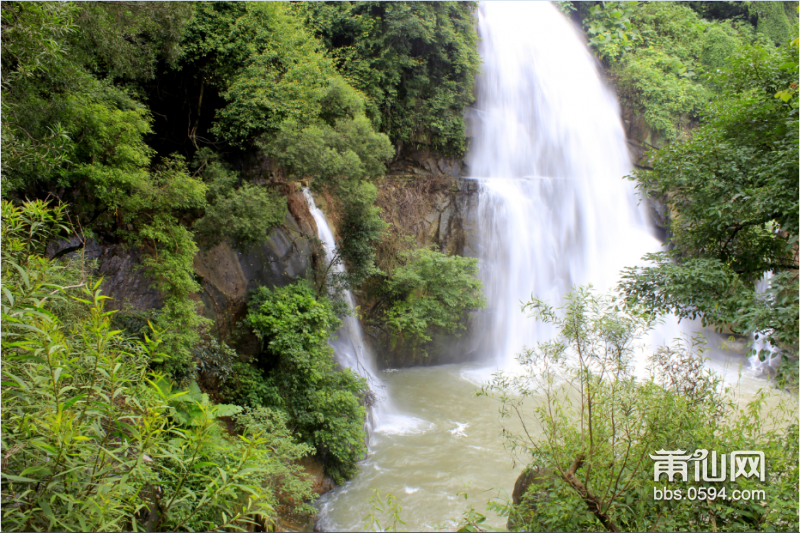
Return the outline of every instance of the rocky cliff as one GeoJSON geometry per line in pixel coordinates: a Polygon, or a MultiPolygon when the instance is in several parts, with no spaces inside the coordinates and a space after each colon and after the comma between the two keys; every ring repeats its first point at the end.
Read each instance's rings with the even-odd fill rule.
{"type": "MultiPolygon", "coordinates": [[[[194,258],[194,274],[202,289],[194,296],[200,304],[200,313],[212,321],[212,332],[233,345],[242,356],[252,356],[258,353],[260,346],[255,336],[242,331],[232,337],[238,323],[246,313],[246,301],[248,292],[262,285],[270,287],[287,285],[301,278],[313,280],[316,255],[316,225],[298,188],[287,196],[288,210],[283,225],[272,229],[264,240],[246,250],[234,249],[226,240],[209,249],[201,249],[194,258]]],[[[48,250],[48,257],[84,253],[87,260],[95,262],[97,275],[103,277],[102,289],[104,294],[112,298],[106,302],[106,308],[121,311],[147,311],[162,308],[163,300],[142,265],[142,250],[124,245],[87,240],[85,246],[76,236],[71,239],[50,243],[48,250]]]]}

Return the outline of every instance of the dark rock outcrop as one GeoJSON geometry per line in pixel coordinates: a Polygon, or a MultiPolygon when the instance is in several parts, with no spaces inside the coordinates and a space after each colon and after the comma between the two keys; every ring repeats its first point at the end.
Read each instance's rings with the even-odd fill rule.
{"type": "Polygon", "coordinates": [[[86,239],[85,244],[76,235],[67,240],[63,239],[49,244],[45,255],[50,258],[62,257],[69,258],[78,257],[82,254],[86,262],[96,262],[96,269],[92,274],[103,279],[101,287],[103,294],[110,297],[106,302],[106,309],[113,310],[136,309],[136,310],[157,309],[163,307],[163,299],[159,291],[152,287],[153,281],[147,275],[142,262],[143,250],[120,244],[104,244],[91,239],[86,239]]]}
{"type": "MultiPolygon", "coordinates": [[[[202,315],[212,320],[212,332],[227,341],[247,311],[246,302],[248,292],[260,286],[274,287],[287,285],[301,278],[313,281],[314,272],[316,225],[300,192],[296,191],[287,196],[288,210],[283,225],[272,229],[262,241],[245,250],[235,250],[226,240],[207,250],[200,250],[194,258],[193,269],[201,290],[195,297],[200,304],[202,315]]],[[[83,253],[86,260],[96,262],[95,275],[103,277],[102,292],[113,299],[106,301],[106,309],[142,311],[161,308],[164,300],[142,264],[144,250],[119,244],[106,244],[87,239],[85,246],[78,237],[49,243],[47,257],[71,257],[83,253]]],[[[256,356],[261,347],[255,336],[245,333],[238,336],[234,345],[242,356],[256,356]]]]}
{"type": "MultiPolygon", "coordinates": [[[[238,322],[245,316],[247,309],[246,301],[248,292],[262,286],[272,287],[288,285],[300,279],[306,279],[313,282],[315,249],[311,236],[316,236],[316,228],[306,205],[305,210],[309,217],[303,217],[302,209],[293,194],[289,198],[290,209],[282,226],[272,229],[266,239],[244,251],[235,249],[227,242],[223,242],[208,250],[201,250],[194,259],[194,271],[201,284],[200,300],[202,304],[202,314],[214,322],[214,332],[222,338],[227,338],[233,333],[238,322]],[[298,212],[297,219],[292,211],[298,212]]],[[[235,346],[241,355],[255,356],[260,349],[260,344],[254,335],[245,333],[239,336],[235,346]]]]}
{"type": "Polygon", "coordinates": [[[516,480],[512,494],[512,500],[513,508],[509,516],[507,524],[508,529],[512,531],[517,527],[523,524],[518,524],[520,516],[535,514],[537,504],[549,498],[544,489],[544,485],[554,476],[554,471],[548,468],[530,467],[524,470],[516,480]],[[539,491],[535,490],[538,488],[542,489],[539,491]]]}

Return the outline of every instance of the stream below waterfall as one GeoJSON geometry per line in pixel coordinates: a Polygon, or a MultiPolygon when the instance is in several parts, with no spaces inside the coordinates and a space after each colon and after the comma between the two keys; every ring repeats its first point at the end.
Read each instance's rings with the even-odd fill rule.
{"type": "MultiPolygon", "coordinates": [[[[644,254],[660,250],[646,208],[625,176],[633,169],[615,95],[603,81],[581,35],[553,6],[540,2],[487,2],[480,5],[478,16],[483,71],[477,81],[478,98],[470,118],[473,135],[467,160],[472,178],[478,182],[477,230],[468,246],[478,258],[488,308],[475,314],[470,333],[473,352],[481,355],[481,363],[376,371],[375,358],[364,345],[357,320],[349,318],[334,344],[338,363],[372,379],[370,385],[382,400],[370,410],[370,449],[355,478],[319,499],[319,527],[323,530],[363,531],[374,488],[399,499],[406,531],[453,529],[469,505],[487,516],[488,527],[504,528],[506,519],[486,510],[488,500],[509,499],[517,477],[526,464],[524,456],[517,461],[504,446],[497,402],[475,394],[497,369],[514,370],[516,354],[552,336],[552,331],[522,314],[519,304],[536,295],[557,306],[573,285],[590,284],[604,292],[615,285],[622,267],[636,265],[644,254]]],[[[704,332],[709,342],[709,366],[723,375],[727,384],[740,384],[736,394],[745,401],[769,383],[755,372],[744,355],[750,346],[743,339],[729,343],[714,332],[704,332]]],[[[674,337],[698,332],[700,326],[667,320],[648,337],[650,345],[671,342],[674,337]]],[[[307,191],[307,197],[329,255],[333,257],[333,234],[307,191]]],[[[646,352],[636,359],[637,375],[643,375],[646,352]]]]}
{"type": "MultiPolygon", "coordinates": [[[[504,446],[501,421],[496,400],[476,396],[479,381],[490,377],[491,369],[475,364],[459,364],[431,367],[419,367],[379,372],[379,377],[387,384],[383,393],[392,398],[393,408],[405,415],[392,417],[392,422],[379,427],[371,434],[369,455],[360,464],[360,472],[354,479],[323,496],[316,505],[320,509],[318,527],[324,531],[365,531],[364,518],[373,510],[369,500],[376,488],[384,498],[390,493],[400,501],[400,517],[407,523],[397,530],[418,531],[455,530],[455,525],[469,505],[487,517],[488,527],[504,529],[506,519],[485,508],[488,501],[509,499],[517,477],[526,464],[524,457],[515,457],[504,446]],[[458,492],[467,492],[466,500],[458,492]]],[[[728,384],[739,383],[742,402],[750,400],[758,389],[767,386],[767,382],[751,370],[740,346],[726,350],[718,345],[725,339],[713,333],[709,335],[710,366],[726,378],[728,384]]],[[[518,429],[513,421],[506,420],[507,427],[518,429]]]]}

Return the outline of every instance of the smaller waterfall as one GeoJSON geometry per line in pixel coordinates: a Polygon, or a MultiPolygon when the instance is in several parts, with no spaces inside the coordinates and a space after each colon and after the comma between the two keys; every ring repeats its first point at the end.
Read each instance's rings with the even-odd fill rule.
{"type": "MultiPolygon", "coordinates": [[[[377,403],[385,403],[386,398],[381,398],[377,391],[384,386],[377,377],[375,358],[365,345],[362,329],[358,319],[355,315],[355,300],[351,290],[345,290],[343,296],[350,313],[342,319],[342,325],[336,333],[336,338],[331,340],[330,344],[334,349],[337,363],[343,367],[351,369],[366,379],[373,396],[375,403],[370,411],[366,422],[368,434],[374,429],[378,420],[378,414],[382,409],[377,408],[377,403]]],[[[306,187],[303,192],[312,215],[317,225],[317,237],[322,241],[327,260],[334,258],[336,253],[336,246],[333,233],[324,214],[316,205],[310,190],[306,187]]],[[[331,272],[341,274],[345,272],[345,265],[340,261],[331,267],[331,272]]]]}
{"type": "MultiPolygon", "coordinates": [[[[756,338],[754,334],[752,348],[757,351],[766,351],[765,358],[762,362],[757,354],[750,356],[749,361],[752,368],[757,374],[774,374],[782,358],[779,350],[762,336],[756,338]]],[[[757,292],[762,294],[766,292],[770,285],[770,281],[773,275],[772,271],[764,274],[763,278],[756,283],[756,288],[757,292]]]]}
{"type": "MultiPolygon", "coordinates": [[[[343,318],[341,327],[330,342],[334,350],[337,363],[343,367],[351,369],[367,380],[373,400],[368,412],[366,424],[367,434],[371,435],[375,432],[387,434],[406,434],[424,431],[430,427],[430,423],[418,418],[405,415],[394,409],[386,385],[378,376],[376,358],[366,345],[360,323],[355,313],[355,300],[351,291],[345,289],[344,297],[351,314],[343,318]]],[[[317,225],[318,237],[322,242],[327,258],[334,258],[336,251],[335,240],[331,229],[324,214],[316,205],[310,190],[306,187],[303,192],[312,215],[317,225]]],[[[332,272],[341,274],[345,272],[345,265],[339,262],[331,267],[332,272]]]]}

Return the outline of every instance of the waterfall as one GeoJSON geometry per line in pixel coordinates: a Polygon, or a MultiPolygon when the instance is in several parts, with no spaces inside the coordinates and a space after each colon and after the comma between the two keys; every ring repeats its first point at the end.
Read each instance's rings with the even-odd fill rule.
{"type": "MultiPolygon", "coordinates": [[[[756,354],[749,357],[749,361],[753,370],[758,374],[773,374],[776,370],[781,361],[782,357],[780,351],[761,335],[759,336],[753,335],[752,349],[756,350],[756,354]],[[761,351],[765,351],[765,358],[762,362],[757,354],[761,351]]],[[[770,286],[773,274],[771,271],[764,274],[761,280],[756,283],[756,291],[761,294],[765,293],[770,286]]]]}
{"type": "MultiPolygon", "coordinates": [[[[342,367],[351,369],[367,380],[371,398],[366,423],[367,435],[377,432],[388,434],[401,434],[414,433],[422,430],[429,425],[422,419],[405,415],[394,408],[384,383],[378,376],[376,358],[365,343],[362,328],[355,312],[355,300],[351,290],[344,290],[343,296],[350,313],[342,319],[342,325],[330,341],[335,353],[336,362],[342,367]]],[[[306,187],[303,192],[311,213],[317,225],[318,237],[323,244],[327,260],[334,258],[336,253],[335,238],[324,214],[316,205],[310,190],[306,187]]],[[[331,267],[332,273],[345,274],[345,264],[338,262],[331,267]]]]}
{"type": "MultiPolygon", "coordinates": [[[[350,312],[347,316],[343,317],[341,326],[330,343],[334,350],[337,364],[345,368],[349,368],[366,379],[374,402],[367,418],[366,424],[368,435],[375,426],[380,413],[383,409],[377,406],[387,401],[378,394],[383,385],[377,377],[375,358],[365,344],[361,325],[355,313],[355,300],[351,291],[346,289],[342,295],[350,312]]],[[[317,236],[322,242],[327,262],[336,256],[336,245],[333,233],[324,214],[316,205],[310,190],[306,187],[303,192],[310,211],[317,225],[317,236]]],[[[340,274],[345,273],[345,265],[339,260],[331,268],[331,273],[340,274]]]]}
{"type": "Polygon", "coordinates": [[[660,248],[631,182],[623,178],[633,169],[616,97],[601,78],[596,60],[590,55],[582,38],[566,17],[546,2],[485,2],[479,8],[479,27],[484,70],[477,83],[478,100],[470,118],[476,132],[468,158],[471,176],[480,182],[479,210],[478,253],[488,306],[480,318],[483,325],[477,336],[481,351],[497,366],[510,366],[522,348],[550,338],[553,332],[546,326],[532,322],[520,310],[520,302],[527,302],[532,295],[557,305],[573,285],[592,283],[599,291],[613,288],[622,267],[638,264],[642,255],[660,248]]]}

